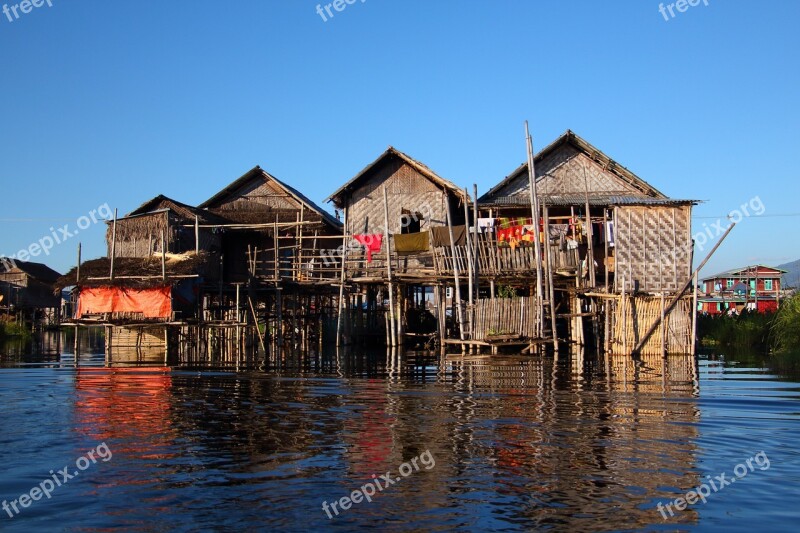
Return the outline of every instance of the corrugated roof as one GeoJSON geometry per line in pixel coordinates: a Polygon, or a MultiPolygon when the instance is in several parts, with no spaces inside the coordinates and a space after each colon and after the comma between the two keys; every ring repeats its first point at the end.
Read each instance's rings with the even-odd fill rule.
{"type": "MultiPolygon", "coordinates": [[[[697,201],[691,200],[614,195],[606,196],[589,195],[589,204],[593,206],[641,205],[649,206],[694,205],[697,201]]],[[[578,194],[570,195],[539,195],[539,199],[551,206],[560,206],[585,205],[587,196],[578,194]]],[[[479,205],[483,207],[526,206],[530,205],[530,198],[525,195],[497,197],[488,202],[485,201],[479,205]]]]}
{"type": "Polygon", "coordinates": [[[711,276],[702,278],[703,282],[720,278],[751,278],[755,276],[753,269],[759,268],[763,268],[775,271],[781,273],[786,273],[788,271],[765,265],[759,264],[740,268],[733,269],[715,274],[711,276]]]}

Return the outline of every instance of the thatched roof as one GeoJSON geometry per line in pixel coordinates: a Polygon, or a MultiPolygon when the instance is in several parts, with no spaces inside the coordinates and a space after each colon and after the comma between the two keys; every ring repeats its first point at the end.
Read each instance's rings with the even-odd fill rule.
{"type": "Polygon", "coordinates": [[[4,258],[0,258],[2,261],[1,266],[10,266],[9,272],[16,270],[23,272],[32,278],[46,284],[50,284],[56,281],[62,275],[46,265],[41,263],[29,262],[4,258]]]}
{"type": "MultiPolygon", "coordinates": [[[[160,255],[155,255],[148,258],[116,258],[114,262],[115,280],[108,279],[110,271],[110,260],[104,257],[87,261],[81,264],[80,278],[80,285],[89,287],[112,286],[148,287],[164,285],[165,281],[161,278],[162,268],[160,255]]],[[[166,283],[173,283],[181,280],[177,276],[204,275],[215,272],[211,262],[211,255],[202,252],[198,255],[193,254],[183,254],[179,255],[167,254],[166,269],[166,283]]],[[[66,274],[55,281],[55,288],[60,289],[78,284],[76,278],[78,268],[73,268],[66,274]]]]}
{"type": "MultiPolygon", "coordinates": [[[[252,169],[231,183],[206,201],[200,204],[199,208],[230,218],[236,217],[236,222],[243,223],[263,223],[274,222],[274,220],[265,220],[262,206],[250,206],[250,209],[239,209],[235,211],[219,210],[218,207],[235,199],[238,193],[244,188],[255,183],[268,183],[282,192],[295,203],[298,211],[302,206],[312,214],[316,214],[320,220],[335,230],[341,231],[342,223],[333,216],[296,189],[283,182],[264,170],[259,165],[252,169]]],[[[294,210],[285,220],[279,218],[279,222],[295,222],[294,210]]]]}
{"type": "Polygon", "coordinates": [[[140,206],[132,212],[127,214],[124,218],[129,218],[166,210],[171,211],[187,222],[193,222],[196,216],[200,224],[224,224],[229,222],[227,220],[203,209],[179,202],[163,195],[158,195],[140,206]]]}
{"type": "Polygon", "coordinates": [[[328,197],[325,201],[332,202],[336,205],[343,205],[341,198],[346,193],[358,187],[362,181],[368,177],[372,170],[392,158],[397,158],[410,166],[422,175],[438,186],[460,197],[464,197],[464,191],[450,181],[443,178],[425,165],[393,147],[389,146],[390,147],[374,161],[368,165],[354,177],[328,197]]]}

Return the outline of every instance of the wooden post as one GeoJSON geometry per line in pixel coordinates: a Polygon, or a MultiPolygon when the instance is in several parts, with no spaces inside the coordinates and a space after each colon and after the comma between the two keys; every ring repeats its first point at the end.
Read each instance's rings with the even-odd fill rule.
{"type": "Polygon", "coordinates": [[[593,233],[593,229],[591,223],[590,207],[589,198],[588,181],[585,164],[582,164],[583,169],[585,196],[586,222],[587,229],[586,232],[588,249],[587,247],[587,269],[590,275],[590,286],[594,289],[596,286],[596,280],[594,264],[593,233]]]}
{"type": "Polygon", "coordinates": [[[605,207],[603,210],[603,216],[604,247],[604,277],[605,291],[609,293],[609,269],[608,271],[609,254],[608,237],[609,239],[608,222],[608,212],[605,207]]]}
{"type": "Polygon", "coordinates": [[[391,254],[390,250],[389,235],[388,194],[385,185],[382,188],[384,202],[384,237],[386,249],[387,277],[388,282],[389,302],[390,324],[390,346],[396,346],[398,342],[398,326],[395,315],[394,294],[394,287],[392,275],[391,254]]]}
{"type": "Polygon", "coordinates": [[[665,325],[665,297],[662,291],[660,298],[660,352],[662,356],[666,356],[666,348],[665,325]]]}
{"type": "Polygon", "coordinates": [[[116,236],[117,214],[117,209],[115,208],[114,212],[114,216],[112,226],[112,235],[110,265],[110,269],[109,278],[113,280],[114,274],[114,265],[116,246],[116,236]]]}
{"type": "Polygon", "coordinates": [[[473,315],[474,311],[474,287],[473,283],[474,265],[472,250],[472,238],[477,239],[477,233],[473,238],[470,233],[468,197],[468,193],[466,188],[464,188],[464,205],[465,227],[465,233],[466,245],[465,249],[467,257],[468,281],[468,311],[467,315],[470,334],[470,339],[472,339],[473,323],[474,319],[473,315]]]}
{"type": "Polygon", "coordinates": [[[479,272],[480,270],[478,257],[480,253],[479,249],[480,245],[478,218],[479,215],[478,210],[478,191],[477,184],[473,184],[473,211],[475,239],[473,248],[474,252],[474,281],[475,297],[476,301],[480,299],[479,278],[479,272]]]}
{"type": "MultiPolygon", "coordinates": [[[[553,338],[553,346],[556,357],[559,351],[558,345],[557,326],[555,307],[555,297],[553,271],[553,260],[549,234],[549,209],[543,200],[544,224],[544,229],[547,264],[548,290],[548,297],[550,310],[552,334],[553,338]]],[[[534,245],[539,246],[539,239],[538,234],[534,245]]],[[[544,316],[539,319],[543,322],[544,316]]]]}
{"type": "Polygon", "coordinates": [[[199,219],[197,215],[195,215],[195,254],[199,256],[199,249],[200,245],[199,240],[199,219]]]}
{"type": "Polygon", "coordinates": [[[237,371],[239,370],[241,357],[240,349],[241,347],[240,312],[240,291],[241,285],[238,283],[236,283],[236,324],[235,328],[236,340],[236,367],[237,371]]]}
{"type": "Polygon", "coordinates": [[[697,318],[698,316],[697,301],[698,279],[699,273],[695,271],[694,276],[694,286],[692,308],[692,333],[691,335],[692,355],[696,355],[697,345],[697,318]]]}
{"type": "Polygon", "coordinates": [[[348,208],[346,203],[344,209],[343,232],[343,250],[341,256],[341,262],[340,283],[338,305],[337,327],[336,334],[336,346],[338,347],[342,345],[341,333],[344,308],[344,301],[345,269],[348,247],[347,237],[348,235],[348,208]]]}
{"type": "Polygon", "coordinates": [[[461,341],[465,340],[465,336],[463,320],[463,314],[458,264],[456,254],[455,242],[452,223],[452,218],[449,198],[443,189],[445,197],[448,231],[449,229],[450,244],[454,275],[456,305],[460,339],[461,341]]]}
{"type": "Polygon", "coordinates": [[[301,204],[301,208],[299,221],[299,225],[297,229],[297,234],[298,248],[297,257],[295,261],[297,265],[297,270],[296,279],[300,280],[302,276],[303,254],[303,248],[302,244],[303,240],[304,211],[305,204],[301,204]]]}
{"type": "Polygon", "coordinates": [[[165,231],[166,230],[162,229],[161,236],[161,244],[162,252],[161,257],[162,277],[163,281],[166,277],[166,259],[165,236],[165,231]]]}
{"type": "MultiPolygon", "coordinates": [[[[529,131],[528,122],[525,120],[525,129],[527,148],[529,187],[530,204],[536,244],[534,248],[535,252],[536,274],[536,294],[537,306],[543,319],[542,263],[541,252],[539,240],[540,231],[539,220],[539,207],[536,187],[535,168],[532,138],[529,131]]],[[[540,337],[543,335],[543,320],[539,320],[540,337]]]]}
{"type": "Polygon", "coordinates": [[[274,261],[274,277],[276,284],[280,278],[279,273],[279,254],[278,221],[278,216],[276,213],[275,219],[273,235],[273,241],[274,249],[273,253],[274,261]]]}
{"type": "Polygon", "coordinates": [[[81,262],[82,246],[80,242],[78,243],[77,258],[76,283],[76,286],[80,284],[80,276],[81,262]]]}
{"type": "Polygon", "coordinates": [[[625,277],[623,274],[621,281],[622,286],[622,290],[620,306],[620,311],[622,323],[623,347],[623,354],[628,355],[628,343],[627,334],[628,322],[626,312],[627,314],[627,309],[626,288],[625,277]]]}

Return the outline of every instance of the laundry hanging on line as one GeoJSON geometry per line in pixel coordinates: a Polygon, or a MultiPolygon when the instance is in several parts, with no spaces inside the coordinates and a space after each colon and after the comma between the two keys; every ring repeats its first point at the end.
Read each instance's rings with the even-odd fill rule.
{"type": "MultiPolygon", "coordinates": [[[[432,227],[430,230],[430,236],[431,246],[435,247],[450,246],[451,244],[449,228],[446,226],[442,226],[438,227],[432,227]]],[[[466,246],[466,226],[464,225],[452,227],[454,240],[454,244],[457,246],[466,246]]]]}
{"type": "Polygon", "coordinates": [[[430,247],[430,233],[427,231],[407,234],[396,234],[392,235],[394,243],[395,251],[401,256],[406,256],[429,251],[430,247]]]}
{"type": "Polygon", "coordinates": [[[367,255],[367,261],[369,264],[372,260],[372,254],[380,251],[382,245],[383,235],[381,234],[359,234],[352,237],[365,247],[367,255]]]}

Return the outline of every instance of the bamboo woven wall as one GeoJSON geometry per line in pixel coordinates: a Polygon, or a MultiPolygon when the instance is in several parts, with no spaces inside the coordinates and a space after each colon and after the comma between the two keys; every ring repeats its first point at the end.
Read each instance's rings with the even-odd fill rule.
{"type": "Polygon", "coordinates": [[[681,289],[691,275],[692,248],[691,227],[691,206],[679,206],[619,206],[614,209],[614,214],[616,237],[615,254],[616,258],[616,271],[615,284],[617,292],[622,292],[621,280],[625,278],[625,290],[630,293],[638,282],[638,290],[644,292],[675,292],[681,289]]]}
{"type": "Polygon", "coordinates": [[[537,337],[538,309],[534,297],[517,297],[511,298],[480,299],[475,303],[473,318],[471,338],[475,340],[485,340],[492,335],[518,335],[523,338],[533,339],[537,337]]]}
{"type": "MultiPolygon", "coordinates": [[[[447,220],[445,198],[442,189],[409,165],[396,157],[377,168],[372,176],[351,193],[348,203],[347,219],[347,233],[352,234],[382,232],[385,222],[383,186],[386,187],[388,202],[389,233],[401,233],[403,210],[421,213],[424,218],[420,219],[420,230],[426,230],[433,226],[446,225],[447,220]]],[[[463,213],[454,208],[452,213],[455,224],[463,223],[463,213]]]]}
{"type": "MultiPolygon", "coordinates": [[[[648,296],[638,296],[636,297],[620,297],[614,301],[612,310],[613,316],[610,351],[614,354],[630,354],[637,346],[644,335],[661,315],[662,305],[669,303],[667,298],[648,296]]],[[[678,354],[688,354],[693,352],[692,341],[692,301],[689,296],[678,301],[672,311],[666,315],[664,326],[665,345],[667,353],[678,354]]],[[[657,328],[641,350],[641,354],[661,354],[661,328],[657,328]]]]}
{"type": "MultiPolygon", "coordinates": [[[[588,184],[589,194],[600,193],[606,195],[647,196],[624,181],[610,170],[603,167],[572,145],[561,145],[536,165],[536,178],[547,175],[547,177],[537,182],[537,194],[542,195],[546,194],[557,195],[584,195],[588,184]],[[586,171],[586,178],[584,181],[584,167],[586,171]]],[[[492,197],[502,197],[521,196],[527,199],[529,184],[527,172],[524,172],[494,193],[492,197]]]]}

